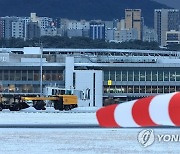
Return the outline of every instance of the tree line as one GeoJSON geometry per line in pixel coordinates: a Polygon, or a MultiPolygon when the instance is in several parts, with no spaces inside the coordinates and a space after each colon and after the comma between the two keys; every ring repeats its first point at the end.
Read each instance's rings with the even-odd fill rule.
{"type": "MultiPolygon", "coordinates": [[[[42,44],[44,48],[90,48],[94,48],[113,49],[130,49],[149,50],[161,50],[157,42],[144,42],[139,40],[124,42],[121,43],[107,42],[104,40],[92,40],[91,38],[81,37],[72,37],[72,38],[56,36],[43,36],[43,37],[31,39],[32,40],[25,40],[20,38],[16,38],[4,39],[5,38],[0,39],[0,46],[3,48],[16,48],[29,47],[33,47],[40,46],[40,44],[42,44]]],[[[177,46],[174,45],[172,46],[167,47],[167,50],[180,50],[180,46],[176,45],[177,46]]]]}

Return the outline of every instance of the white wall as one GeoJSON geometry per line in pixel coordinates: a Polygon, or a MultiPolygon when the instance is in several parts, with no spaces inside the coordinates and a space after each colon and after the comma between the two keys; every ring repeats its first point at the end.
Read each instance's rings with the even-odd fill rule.
{"type": "Polygon", "coordinates": [[[74,64],[74,57],[66,57],[65,72],[65,89],[72,89],[73,87],[73,78],[74,64]]]}
{"type": "Polygon", "coordinates": [[[78,105],[79,106],[96,106],[101,107],[102,105],[102,93],[103,81],[102,76],[103,78],[102,71],[88,70],[75,70],[75,88],[76,90],[80,90],[84,91],[85,94],[86,92],[87,91],[85,90],[90,89],[90,99],[79,100],[78,105]],[[95,77],[94,79],[94,75],[95,73],[95,77]],[[95,90],[93,89],[95,88],[95,90]],[[95,84],[95,87],[94,86],[95,84]]]}
{"type": "Polygon", "coordinates": [[[66,57],[65,72],[65,89],[73,89],[81,91],[81,94],[78,101],[78,106],[94,106],[101,107],[103,103],[102,104],[103,90],[103,75],[102,71],[98,70],[74,70],[74,57],[66,57]],[[86,98],[88,89],[90,90],[90,99],[86,98]],[[75,73],[75,83],[73,83],[73,73],[75,73]]]}
{"type": "Polygon", "coordinates": [[[24,54],[41,54],[41,50],[40,47],[24,47],[23,50],[24,54]]]}
{"type": "Polygon", "coordinates": [[[101,107],[103,104],[103,98],[102,100],[103,96],[103,72],[101,71],[94,71],[95,73],[95,82],[96,80],[95,85],[95,106],[101,107]]]}

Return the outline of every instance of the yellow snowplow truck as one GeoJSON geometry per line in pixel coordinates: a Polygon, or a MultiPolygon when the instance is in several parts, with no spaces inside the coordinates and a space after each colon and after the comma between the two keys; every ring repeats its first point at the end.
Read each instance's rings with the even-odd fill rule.
{"type": "Polygon", "coordinates": [[[55,109],[56,110],[71,110],[72,108],[76,108],[78,104],[78,100],[77,96],[73,95],[54,95],[56,96],[42,97],[35,96],[29,97],[20,97],[13,100],[18,100],[11,103],[7,103],[1,102],[0,104],[0,108],[3,109],[9,109],[11,111],[18,111],[22,109],[24,109],[30,107],[29,103],[27,102],[32,102],[32,106],[37,110],[46,110],[46,105],[45,101],[50,101],[52,102],[55,109]]]}

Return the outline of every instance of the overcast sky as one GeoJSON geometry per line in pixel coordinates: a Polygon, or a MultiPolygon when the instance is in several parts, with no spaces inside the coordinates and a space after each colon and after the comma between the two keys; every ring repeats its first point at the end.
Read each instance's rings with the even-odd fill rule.
{"type": "Polygon", "coordinates": [[[161,3],[163,3],[174,8],[176,8],[180,9],[180,0],[153,0],[161,3]]]}

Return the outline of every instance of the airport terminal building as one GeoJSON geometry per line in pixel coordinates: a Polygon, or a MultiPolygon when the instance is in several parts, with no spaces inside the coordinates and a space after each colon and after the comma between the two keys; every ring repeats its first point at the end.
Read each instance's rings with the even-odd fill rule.
{"type": "Polygon", "coordinates": [[[40,86],[41,76],[42,78],[42,83],[43,87],[50,86],[54,86],[62,88],[79,90],[83,91],[83,98],[80,103],[81,106],[102,106],[103,100],[108,97],[119,98],[120,102],[136,99],[136,98],[165,93],[180,91],[180,52],[174,51],[141,50],[113,49],[65,49],[51,48],[26,47],[22,48],[0,48],[0,93],[4,95],[14,94],[15,95],[23,94],[24,95],[33,94],[37,95],[41,93],[40,86]]]}

